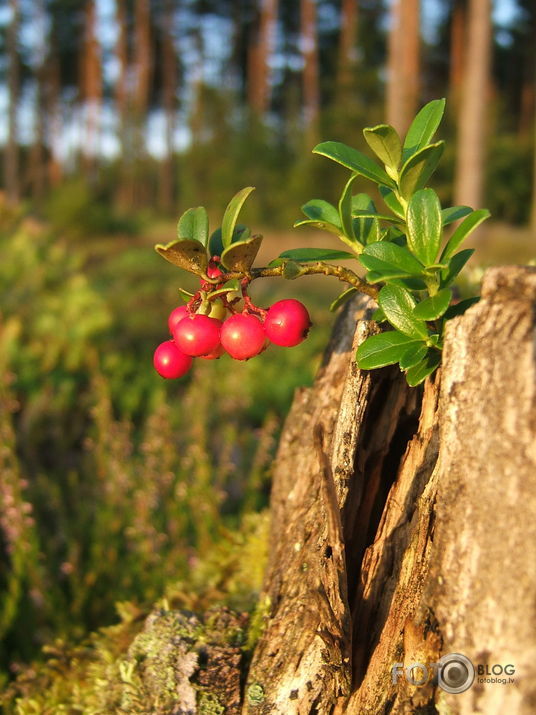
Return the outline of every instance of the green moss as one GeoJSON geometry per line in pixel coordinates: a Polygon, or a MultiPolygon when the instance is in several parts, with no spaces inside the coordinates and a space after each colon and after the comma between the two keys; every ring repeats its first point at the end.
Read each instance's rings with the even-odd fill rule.
{"type": "Polygon", "coordinates": [[[247,698],[248,702],[252,705],[260,705],[264,701],[265,697],[264,689],[262,685],[258,683],[253,683],[248,687],[247,694],[247,698]]]}

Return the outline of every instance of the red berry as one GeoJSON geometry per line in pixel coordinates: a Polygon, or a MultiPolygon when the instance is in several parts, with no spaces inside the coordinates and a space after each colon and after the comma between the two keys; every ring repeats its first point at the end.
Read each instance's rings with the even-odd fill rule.
{"type": "Polygon", "coordinates": [[[250,314],[234,314],[224,322],[221,333],[221,342],[226,351],[235,359],[240,360],[246,360],[258,354],[264,349],[265,339],[266,338],[262,324],[258,318],[250,314]]]}
{"type": "Polygon", "coordinates": [[[199,357],[202,359],[208,360],[212,360],[220,358],[225,352],[225,351],[224,347],[220,344],[214,351],[207,355],[201,356],[199,357]]]}
{"type": "Polygon", "coordinates": [[[209,265],[207,269],[207,276],[212,279],[217,279],[223,276],[223,271],[218,267],[214,265],[209,265]]]}
{"type": "Polygon", "coordinates": [[[192,358],[182,352],[172,340],[167,340],[159,345],[154,352],[153,363],[156,370],[162,377],[169,379],[179,378],[188,372],[192,364],[192,358]]]}
{"type": "Polygon", "coordinates": [[[271,306],[267,313],[264,325],[265,332],[270,341],[280,346],[291,347],[299,344],[306,338],[311,324],[310,318],[307,310],[301,302],[294,299],[286,299],[277,302],[271,306]]]}
{"type": "Polygon", "coordinates": [[[183,319],[189,315],[188,309],[186,305],[182,305],[175,308],[170,314],[168,318],[168,325],[170,334],[173,335],[173,331],[176,325],[183,319]]]}
{"type": "Polygon", "coordinates": [[[173,331],[173,336],[177,345],[184,353],[193,357],[207,355],[216,350],[220,343],[220,332],[222,324],[221,321],[202,314],[196,314],[182,320],[176,325],[173,331]]]}

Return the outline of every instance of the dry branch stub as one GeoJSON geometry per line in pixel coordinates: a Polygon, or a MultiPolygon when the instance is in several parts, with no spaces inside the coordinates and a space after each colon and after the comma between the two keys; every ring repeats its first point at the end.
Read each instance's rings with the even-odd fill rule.
{"type": "Polygon", "coordinates": [[[246,685],[243,713],[390,713],[443,712],[530,713],[536,708],[536,621],[533,602],[536,591],[536,381],[535,332],[536,268],[508,267],[490,269],[484,278],[481,301],[463,316],[451,321],[447,330],[443,368],[421,388],[410,389],[396,368],[360,373],[354,362],[355,349],[377,326],[368,321],[373,303],[359,298],[348,304],[337,323],[315,386],[297,393],[283,433],[274,471],[270,560],[262,596],[269,605],[263,633],[255,650],[246,685]],[[462,694],[449,694],[433,680],[420,687],[392,674],[392,665],[431,664],[452,651],[466,655],[477,669],[474,685],[462,694]],[[478,671],[512,664],[514,682],[489,682],[478,671]]]}

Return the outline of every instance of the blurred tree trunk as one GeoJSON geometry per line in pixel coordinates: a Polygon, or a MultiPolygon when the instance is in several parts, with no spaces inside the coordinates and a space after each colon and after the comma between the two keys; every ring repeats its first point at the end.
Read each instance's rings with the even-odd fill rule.
{"type": "Polygon", "coordinates": [[[46,98],[46,80],[47,74],[46,65],[48,34],[46,28],[46,13],[44,0],[35,0],[33,20],[36,31],[36,65],[35,78],[36,90],[33,123],[33,142],[30,154],[30,187],[33,198],[36,202],[40,201],[44,195],[46,184],[45,145],[45,116],[47,107],[46,98]]]}
{"type": "Polygon", "coordinates": [[[174,142],[177,84],[177,59],[173,40],[174,12],[172,0],[165,0],[163,9],[161,29],[162,37],[162,66],[163,100],[166,122],[166,153],[160,165],[161,173],[159,197],[161,208],[167,211],[172,210],[174,205],[175,181],[175,164],[174,159],[175,149],[174,142]]]}
{"type": "Polygon", "coordinates": [[[81,95],[84,107],[85,121],[85,136],[82,148],[83,165],[87,178],[92,182],[95,177],[96,159],[98,151],[98,140],[100,116],[100,108],[102,97],[102,76],[99,44],[97,39],[96,22],[96,6],[94,0],[88,0],[85,5],[84,12],[84,39],[81,62],[81,95]]]}
{"type": "Polygon", "coordinates": [[[395,127],[399,133],[405,133],[417,109],[420,86],[420,17],[419,0],[393,0],[391,8],[389,37],[388,42],[388,72],[386,94],[386,106],[387,122],[395,127]]]}
{"type": "Polygon", "coordinates": [[[300,0],[301,48],[304,63],[303,74],[303,112],[305,127],[305,138],[307,146],[310,147],[318,142],[318,125],[320,106],[318,43],[316,0],[300,0]]]}
{"type": "Polygon", "coordinates": [[[273,473],[269,562],[259,606],[263,619],[262,632],[254,652],[245,690],[243,713],[372,715],[441,712],[464,715],[475,712],[520,715],[531,712],[535,694],[533,595],[536,587],[533,553],[536,541],[535,358],[533,346],[535,332],[536,268],[492,268],[484,278],[481,303],[448,324],[442,370],[422,388],[410,389],[396,367],[366,373],[355,369],[355,349],[376,327],[369,319],[375,304],[360,298],[348,304],[338,320],[314,387],[298,391],[284,428],[273,473]],[[421,688],[391,674],[394,663],[430,665],[449,652],[465,654],[474,665],[513,664],[515,684],[491,685],[477,682],[463,694],[449,694],[431,678],[421,688]]]}
{"type": "Polygon", "coordinates": [[[455,186],[455,203],[478,207],[482,202],[485,161],[485,149],[487,135],[490,91],[491,33],[491,0],[470,0],[466,44],[464,75],[459,107],[455,186]]]}
{"type": "Polygon", "coordinates": [[[126,0],[116,0],[116,19],[118,30],[117,34],[116,55],[119,67],[119,72],[115,87],[115,100],[118,125],[118,136],[120,149],[119,164],[119,179],[116,194],[116,200],[119,206],[124,209],[133,206],[132,185],[131,175],[132,169],[132,158],[128,139],[129,125],[129,98],[128,81],[129,63],[127,13],[126,0]]]}
{"type": "Polygon", "coordinates": [[[339,102],[345,101],[345,98],[351,98],[356,90],[355,86],[357,61],[357,34],[358,12],[358,0],[342,0],[340,19],[340,34],[338,52],[337,81],[337,93],[339,102]]]}
{"type": "Polygon", "coordinates": [[[57,33],[52,29],[51,34],[50,52],[46,62],[46,97],[47,143],[49,152],[47,172],[48,180],[53,188],[61,183],[63,176],[63,170],[61,154],[61,147],[63,128],[61,97],[61,83],[57,33]]]}
{"type": "Polygon", "coordinates": [[[5,151],[5,184],[7,201],[15,204],[19,198],[20,187],[19,182],[19,155],[17,121],[17,115],[20,87],[20,73],[18,49],[19,33],[19,5],[18,0],[10,0],[9,4],[11,16],[7,31],[6,47],[8,67],[7,71],[8,97],[8,133],[5,151]]]}
{"type": "Polygon", "coordinates": [[[270,85],[270,69],[269,64],[273,49],[278,8],[278,0],[260,0],[260,12],[257,26],[253,34],[249,50],[248,95],[250,108],[257,117],[263,118],[269,109],[271,96],[270,85]]]}
{"type": "Polygon", "coordinates": [[[147,158],[145,133],[148,114],[152,67],[151,44],[151,9],[149,0],[135,0],[134,13],[134,53],[135,81],[133,93],[133,107],[135,134],[134,144],[136,153],[136,169],[133,174],[134,184],[134,200],[136,205],[144,205],[149,199],[150,184],[144,175],[144,164],[147,158]]]}
{"type": "Polygon", "coordinates": [[[450,111],[456,113],[459,106],[459,102],[464,73],[464,62],[466,47],[467,0],[454,0],[451,14],[450,37],[449,92],[450,103],[449,101],[450,111]]]}

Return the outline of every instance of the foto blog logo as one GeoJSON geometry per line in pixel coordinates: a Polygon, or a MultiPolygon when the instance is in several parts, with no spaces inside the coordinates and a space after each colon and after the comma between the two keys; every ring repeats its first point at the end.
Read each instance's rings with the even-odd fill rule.
{"type": "Polygon", "coordinates": [[[421,687],[432,681],[437,681],[437,685],[445,691],[452,694],[458,694],[466,691],[473,685],[476,676],[478,683],[508,684],[514,682],[514,678],[510,677],[515,673],[515,667],[511,664],[504,665],[498,664],[491,665],[487,664],[480,664],[475,667],[469,658],[462,654],[456,653],[451,653],[444,656],[437,662],[425,664],[417,662],[411,663],[405,667],[403,663],[396,663],[392,666],[391,673],[393,685],[397,683],[402,676],[412,686],[421,687]]]}

